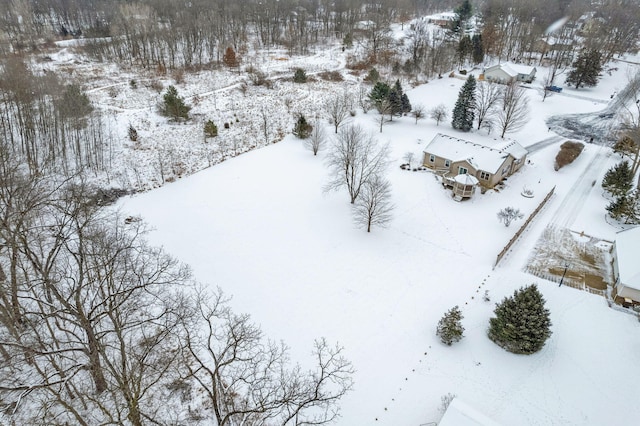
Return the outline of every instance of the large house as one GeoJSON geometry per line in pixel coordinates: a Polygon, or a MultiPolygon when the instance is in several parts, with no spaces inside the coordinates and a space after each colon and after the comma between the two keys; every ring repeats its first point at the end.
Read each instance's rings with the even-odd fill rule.
{"type": "Polygon", "coordinates": [[[530,83],[534,80],[537,68],[508,62],[503,63],[492,66],[485,69],[483,74],[485,80],[505,84],[514,81],[530,83]]]}
{"type": "Polygon", "coordinates": [[[613,248],[613,269],[615,282],[613,295],[616,302],[626,306],[631,306],[640,304],[640,263],[638,260],[638,249],[640,246],[640,227],[637,227],[623,231],[617,233],[613,248]]]}
{"type": "Polygon", "coordinates": [[[482,145],[439,133],[433,139],[424,149],[423,165],[432,170],[443,177],[443,183],[454,188],[454,194],[457,186],[463,182],[460,178],[456,179],[457,175],[470,175],[476,179],[466,179],[467,186],[474,182],[485,188],[492,188],[520,169],[526,160],[527,150],[515,141],[504,141],[491,146],[482,145]]]}

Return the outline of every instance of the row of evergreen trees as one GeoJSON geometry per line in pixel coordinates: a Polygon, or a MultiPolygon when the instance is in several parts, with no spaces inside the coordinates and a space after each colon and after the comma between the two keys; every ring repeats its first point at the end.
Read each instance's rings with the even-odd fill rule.
{"type": "Polygon", "coordinates": [[[635,224],[640,223],[640,193],[637,188],[633,190],[633,180],[636,172],[628,161],[623,161],[614,166],[606,172],[602,182],[602,188],[614,198],[606,208],[609,214],[613,219],[618,220],[627,224],[635,224]]]}
{"type": "MultiPolygon", "coordinates": [[[[505,297],[501,303],[497,304],[494,311],[495,317],[490,319],[488,337],[501,347],[513,353],[524,354],[531,354],[540,350],[552,333],[550,329],[551,325],[550,314],[545,307],[545,300],[535,284],[533,284],[515,291],[512,297],[505,297]]],[[[444,315],[437,325],[436,335],[440,337],[441,341],[448,345],[459,341],[463,338],[464,328],[462,324],[463,315],[457,305],[444,315]]]]}

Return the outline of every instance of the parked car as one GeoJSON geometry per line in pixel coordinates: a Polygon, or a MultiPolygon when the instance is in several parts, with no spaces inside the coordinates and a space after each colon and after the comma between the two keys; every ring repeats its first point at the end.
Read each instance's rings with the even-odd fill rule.
{"type": "Polygon", "coordinates": [[[562,87],[557,86],[553,85],[549,86],[546,86],[545,88],[546,90],[554,92],[559,93],[562,91],[562,87]]]}

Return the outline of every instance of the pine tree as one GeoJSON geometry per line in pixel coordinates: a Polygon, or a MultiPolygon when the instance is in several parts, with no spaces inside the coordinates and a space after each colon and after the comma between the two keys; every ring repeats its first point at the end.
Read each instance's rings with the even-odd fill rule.
{"type": "Polygon", "coordinates": [[[373,105],[378,105],[383,101],[389,99],[389,94],[391,90],[390,86],[386,83],[382,82],[376,82],[369,95],[369,99],[370,99],[373,105]]]}
{"type": "Polygon", "coordinates": [[[598,76],[602,69],[601,60],[602,54],[596,50],[591,50],[587,51],[583,51],[572,65],[573,69],[569,73],[566,80],[566,84],[575,85],[576,89],[586,86],[591,87],[596,86],[598,81],[598,76]]]}
{"type": "Polygon", "coordinates": [[[189,117],[189,112],[191,108],[185,104],[183,99],[178,94],[177,89],[173,86],[169,86],[166,92],[163,97],[164,102],[161,109],[161,113],[165,116],[169,117],[173,119],[177,119],[181,118],[188,119],[189,117]]]}
{"type": "Polygon", "coordinates": [[[461,65],[463,64],[468,57],[473,51],[473,46],[471,38],[467,35],[464,35],[460,40],[458,44],[457,49],[458,59],[461,65]]]}
{"type": "Polygon", "coordinates": [[[217,137],[218,135],[218,129],[214,122],[211,120],[207,120],[204,126],[204,132],[207,137],[217,137]]]}
{"type": "Polygon", "coordinates": [[[472,38],[472,56],[474,64],[478,64],[484,61],[484,48],[481,35],[476,33],[472,38]]]}
{"type": "Polygon", "coordinates": [[[443,316],[438,323],[436,335],[439,336],[442,342],[450,346],[452,343],[460,341],[463,337],[464,328],[461,323],[462,319],[464,318],[458,306],[455,306],[446,313],[443,316]]]}
{"type": "Polygon", "coordinates": [[[640,199],[639,194],[636,190],[634,193],[621,195],[609,204],[606,208],[612,218],[627,224],[636,224],[640,223],[640,199]]]}
{"type": "Polygon", "coordinates": [[[306,83],[307,81],[307,76],[305,71],[301,68],[296,68],[294,74],[293,81],[296,83],[306,83]]]}
{"type": "Polygon", "coordinates": [[[475,97],[476,81],[473,75],[469,75],[466,82],[461,89],[452,114],[452,128],[467,132],[472,128],[475,115],[475,97]]]}
{"type": "Polygon", "coordinates": [[[305,139],[309,137],[313,128],[306,120],[303,114],[299,114],[299,116],[294,127],[293,132],[294,135],[301,139],[305,139]]]}
{"type": "Polygon", "coordinates": [[[403,89],[398,79],[394,85],[389,92],[388,99],[391,105],[393,115],[402,115],[403,111],[402,97],[404,96],[403,89]]]}
{"type": "Polygon", "coordinates": [[[412,107],[408,97],[406,93],[404,94],[403,94],[401,98],[402,104],[402,111],[403,113],[407,113],[412,111],[412,107]]]}
{"type": "Polygon", "coordinates": [[[504,298],[502,302],[496,305],[495,313],[496,317],[490,319],[490,324],[488,336],[494,342],[508,351],[520,354],[531,354],[540,350],[552,333],[550,329],[551,324],[549,311],[544,307],[545,301],[535,284],[516,290],[512,297],[504,298]]]}
{"type": "Polygon", "coordinates": [[[619,163],[607,171],[603,178],[602,187],[613,196],[618,197],[625,195],[631,190],[633,183],[633,176],[631,168],[627,161],[619,163]]]}

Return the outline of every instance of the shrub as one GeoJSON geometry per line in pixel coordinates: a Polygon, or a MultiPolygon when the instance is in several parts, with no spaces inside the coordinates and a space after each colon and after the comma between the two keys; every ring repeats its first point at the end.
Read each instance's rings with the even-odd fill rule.
{"type": "Polygon", "coordinates": [[[519,211],[521,210],[511,207],[506,207],[497,213],[498,220],[503,223],[504,223],[505,227],[509,227],[509,226],[514,220],[523,218],[525,216],[519,211]]]}
{"type": "Polygon", "coordinates": [[[306,83],[307,81],[307,76],[305,71],[301,68],[295,68],[293,80],[296,83],[306,83]]]}
{"type": "Polygon", "coordinates": [[[373,84],[377,83],[379,81],[380,77],[379,72],[375,69],[377,68],[371,68],[364,80],[373,84]]]}
{"type": "Polygon", "coordinates": [[[138,140],[138,134],[136,129],[130,124],[129,123],[128,131],[128,135],[130,140],[135,142],[136,141],[138,140]]]}
{"type": "Polygon", "coordinates": [[[561,145],[560,150],[557,155],[555,161],[554,170],[558,171],[561,168],[571,163],[579,156],[583,149],[584,145],[578,142],[568,141],[561,145]]]}
{"type": "Polygon", "coordinates": [[[521,354],[531,354],[540,350],[552,333],[550,329],[551,324],[549,311],[544,306],[546,302],[534,284],[515,291],[512,297],[504,298],[501,303],[496,305],[495,313],[496,317],[490,319],[490,325],[488,333],[488,337],[498,345],[510,352],[521,354]]]}
{"type": "Polygon", "coordinates": [[[323,79],[327,81],[339,82],[344,80],[343,76],[342,75],[339,71],[326,71],[319,74],[319,76],[323,79]]]}

